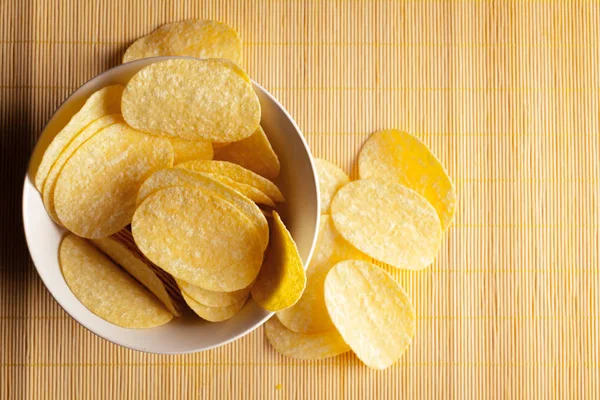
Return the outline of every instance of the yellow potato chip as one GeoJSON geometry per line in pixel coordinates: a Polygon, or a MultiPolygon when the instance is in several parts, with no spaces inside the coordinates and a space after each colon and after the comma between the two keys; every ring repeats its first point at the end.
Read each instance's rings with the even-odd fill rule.
{"type": "Polygon", "coordinates": [[[216,161],[196,160],[177,165],[176,167],[203,173],[214,173],[223,175],[238,182],[253,186],[271,198],[275,202],[283,202],[284,198],[277,186],[272,182],[265,178],[241,166],[225,161],[216,161]]]}
{"type": "Polygon", "coordinates": [[[135,41],[127,50],[123,58],[123,64],[138,59],[161,56],[190,56],[198,58],[222,58],[229,59],[237,63],[241,62],[242,45],[239,35],[234,29],[222,22],[210,20],[185,20],[163,25],[151,33],[135,41]]]}
{"type": "Polygon", "coordinates": [[[168,140],[144,134],[129,127],[123,123],[115,123],[100,131],[82,145],[65,164],[57,180],[54,195],[55,210],[62,225],[79,236],[90,238],[99,238],[109,236],[117,232],[130,223],[134,212],[137,192],[144,180],[155,171],[172,165],[173,159],[172,149],[168,140]]]}
{"type": "Polygon", "coordinates": [[[145,257],[136,245],[129,226],[110,237],[117,239],[121,244],[125,246],[133,253],[143,260],[156,276],[161,281],[169,295],[175,308],[181,312],[183,304],[185,303],[182,297],[181,291],[173,276],[157,266],[145,257]]]}
{"type": "Polygon", "coordinates": [[[181,280],[177,279],[177,283],[183,293],[197,302],[210,307],[226,307],[231,306],[245,300],[250,292],[250,286],[233,292],[218,292],[206,290],[200,287],[193,285],[181,280]]]}
{"type": "Polygon", "coordinates": [[[369,261],[372,259],[365,255],[351,245],[337,232],[329,215],[322,215],[321,217],[318,236],[312,258],[306,272],[307,278],[306,289],[298,302],[290,308],[277,312],[277,316],[282,324],[290,330],[301,333],[311,333],[329,331],[335,329],[326,309],[324,294],[324,284],[325,278],[331,267],[343,260],[352,259],[369,261]]]}
{"type": "Polygon", "coordinates": [[[174,158],[174,164],[176,164],[197,159],[210,160],[213,158],[213,148],[211,142],[201,141],[193,141],[176,138],[170,138],[170,141],[173,148],[174,158]]]}
{"type": "Polygon", "coordinates": [[[364,261],[348,260],[336,264],[329,272],[325,281],[325,298],[328,311],[333,322],[343,339],[367,366],[378,369],[387,368],[397,361],[411,343],[416,330],[416,313],[409,297],[400,285],[389,274],[373,264],[364,261]]]}
{"type": "Polygon", "coordinates": [[[435,258],[441,245],[442,231],[438,215],[435,210],[427,200],[412,190],[398,184],[372,180],[360,180],[349,183],[338,191],[331,204],[331,214],[337,231],[351,244],[369,256],[398,268],[413,270],[420,270],[431,264],[435,258]]]}
{"type": "Polygon", "coordinates": [[[350,182],[349,177],[337,166],[323,159],[315,158],[314,160],[319,182],[319,192],[321,204],[321,214],[329,214],[331,201],[338,190],[345,185],[350,182]]]}
{"type": "Polygon", "coordinates": [[[277,318],[271,318],[265,324],[265,331],[267,339],[276,351],[285,356],[302,360],[319,360],[339,355],[347,352],[351,349],[344,341],[340,334],[335,330],[323,332],[305,334],[292,331],[283,326],[277,318]]]}
{"type": "Polygon", "coordinates": [[[262,243],[262,251],[266,248],[269,238],[269,229],[267,220],[256,205],[246,197],[227,186],[208,177],[199,173],[183,169],[175,168],[159,170],[148,178],[144,183],[138,192],[137,203],[139,205],[150,195],[164,188],[177,186],[192,187],[207,191],[212,194],[214,194],[233,205],[253,224],[262,243]]]}
{"type": "Polygon", "coordinates": [[[271,179],[275,179],[279,175],[280,169],[280,162],[269,141],[262,127],[259,126],[257,130],[250,136],[246,138],[215,149],[215,159],[219,160],[228,161],[237,164],[266,178],[271,179]]]}
{"type": "MultiPolygon", "coordinates": [[[[79,111],[76,113],[62,130],[58,132],[44,153],[35,177],[35,186],[41,193],[48,173],[65,148],[79,133],[83,129],[92,122],[101,117],[109,114],[120,113],[121,98],[124,88],[122,85],[111,85],[99,90],[91,95],[79,111]]],[[[45,132],[45,134],[52,134],[55,132],[45,132]]]]}
{"type": "Polygon", "coordinates": [[[427,199],[435,208],[439,216],[443,231],[451,224],[454,217],[456,204],[456,197],[454,185],[443,166],[424,143],[408,133],[396,130],[388,130],[374,133],[363,146],[359,155],[359,173],[361,179],[380,179],[388,182],[399,183],[415,191],[427,199]]]}
{"type": "Polygon", "coordinates": [[[168,291],[163,282],[148,264],[142,255],[137,252],[133,251],[115,235],[105,238],[91,240],[96,247],[135,278],[147,289],[155,295],[166,307],[174,316],[180,316],[181,313],[168,291]]]}
{"type": "Polygon", "coordinates": [[[190,308],[201,318],[211,322],[220,322],[229,319],[239,312],[245,304],[248,297],[247,295],[240,302],[224,307],[211,307],[198,302],[183,292],[182,294],[184,299],[190,308]]]}
{"type": "Polygon", "coordinates": [[[157,191],[144,200],[135,212],[132,223],[132,233],[138,247],[148,259],[177,278],[210,291],[234,291],[247,287],[257,276],[262,264],[264,247],[260,236],[252,223],[235,206],[223,199],[206,191],[190,187],[171,187],[157,191]]]}
{"type": "Polygon", "coordinates": [[[217,174],[211,173],[204,173],[192,171],[193,172],[204,175],[229,187],[233,189],[251,200],[256,203],[266,205],[272,207],[276,206],[272,199],[262,192],[253,186],[238,182],[224,175],[217,174]]]}
{"type": "Polygon", "coordinates": [[[62,273],[67,284],[77,299],[94,314],[107,321],[124,328],[149,328],[163,325],[170,321],[173,317],[158,299],[149,292],[132,277],[112,262],[98,250],[85,240],[70,233],[62,240],[59,251],[59,259],[62,273]]]}
{"type": "Polygon", "coordinates": [[[107,127],[118,122],[123,121],[120,114],[111,114],[99,118],[90,124],[79,133],[64,149],[51,168],[43,185],[42,194],[44,205],[49,215],[56,223],[61,224],[56,213],[54,205],[54,196],[56,181],[64,165],[81,145],[98,132],[107,127]]]}
{"type": "Polygon", "coordinates": [[[229,142],[243,139],[251,135],[258,128],[261,116],[261,110],[259,100],[251,85],[228,63],[218,59],[199,60],[195,59],[172,59],[154,63],[140,70],[128,83],[122,97],[122,114],[127,123],[136,129],[158,135],[177,137],[188,140],[201,140],[217,142],[229,142]]]}
{"type": "Polygon", "coordinates": [[[302,295],[306,284],[306,274],[294,240],[282,221],[278,213],[273,210],[273,224],[270,242],[263,265],[253,286],[251,292],[253,299],[264,309],[270,311],[278,311],[289,307],[296,303],[302,295]]]}

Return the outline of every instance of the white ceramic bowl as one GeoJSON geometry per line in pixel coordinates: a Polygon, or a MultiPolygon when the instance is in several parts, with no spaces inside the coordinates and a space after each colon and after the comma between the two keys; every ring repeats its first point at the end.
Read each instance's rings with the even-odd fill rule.
{"type": "MultiPolygon", "coordinates": [[[[273,314],[262,310],[251,299],[240,312],[230,320],[219,323],[211,323],[203,321],[191,314],[175,319],[161,327],[143,330],[127,329],[116,326],[94,315],[74,297],[63,278],[58,261],[58,249],[64,230],[53,223],[45,211],[41,197],[35,188],[32,179],[43,153],[57,130],[64,126],[92,93],[107,85],[118,83],[125,84],[140,68],[169,57],[162,57],[135,61],[115,67],[94,78],[75,91],[58,109],[45,127],[32,156],[29,173],[25,180],[23,196],[23,214],[24,228],[30,253],[39,274],[47,288],[64,310],[82,325],[94,333],[114,343],[133,349],[148,352],[170,354],[197,352],[223,345],[247,334],[265,322],[273,314]]],[[[296,123],[278,101],[259,85],[254,82],[254,88],[260,100],[262,111],[261,123],[281,161],[281,173],[276,181],[287,201],[278,208],[297,244],[301,256],[306,266],[311,256],[319,224],[319,206],[318,185],[310,151],[296,123]]]]}

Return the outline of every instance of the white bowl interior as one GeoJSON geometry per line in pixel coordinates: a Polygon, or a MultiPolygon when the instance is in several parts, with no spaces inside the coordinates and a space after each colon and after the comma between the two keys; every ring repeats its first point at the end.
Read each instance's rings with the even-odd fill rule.
{"type": "MultiPolygon", "coordinates": [[[[28,247],[37,270],[45,285],[63,309],[87,329],[112,342],[129,348],[147,352],[171,354],[202,351],[228,343],[252,331],[268,319],[273,314],[263,310],[250,300],[240,312],[230,320],[218,323],[205,322],[190,313],[161,327],[143,330],[127,329],[116,326],[94,315],[74,297],[63,278],[58,261],[58,246],[65,232],[52,221],[45,211],[41,197],[31,180],[44,151],[54,136],[68,121],[92,93],[109,84],[125,83],[142,67],[167,57],[160,57],[135,61],[112,68],[88,82],[73,93],[59,108],[48,123],[33,153],[29,174],[25,180],[23,196],[23,218],[28,247]]],[[[298,247],[299,252],[306,266],[311,257],[319,222],[319,208],[318,185],[310,151],[298,127],[283,107],[261,86],[254,82],[254,88],[260,100],[262,111],[261,123],[281,162],[281,173],[276,182],[286,198],[286,202],[278,207],[298,247]]]]}

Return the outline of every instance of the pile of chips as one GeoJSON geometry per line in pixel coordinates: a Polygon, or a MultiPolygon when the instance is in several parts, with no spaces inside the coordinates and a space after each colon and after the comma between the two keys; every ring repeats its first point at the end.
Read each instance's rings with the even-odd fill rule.
{"type": "Polygon", "coordinates": [[[224,24],[214,21],[184,21],[164,26],[137,41],[126,51],[124,61],[158,55],[190,55],[203,59],[172,59],[151,64],[137,72],[126,85],[110,85],[92,94],[81,108],[55,137],[45,152],[35,177],[35,184],[52,219],[68,231],[60,246],[59,259],[65,281],[75,296],[92,312],[115,325],[128,328],[148,328],[162,325],[190,310],[206,321],[217,322],[231,318],[242,308],[250,296],[267,310],[278,311],[290,306],[300,298],[306,284],[306,275],[294,241],[275,209],[285,198],[272,180],[279,175],[280,162],[260,124],[261,113],[260,104],[247,75],[237,64],[241,55],[241,43],[236,32],[224,24]]]}
{"type": "Polygon", "coordinates": [[[396,130],[376,132],[365,143],[359,155],[359,180],[351,182],[348,176],[338,167],[325,160],[317,159],[316,166],[319,178],[322,216],[316,247],[307,272],[307,286],[300,300],[290,308],[277,312],[277,317],[266,322],[266,336],[274,348],[283,355],[304,360],[315,360],[335,356],[352,350],[366,365],[378,369],[384,369],[394,364],[409,346],[416,331],[416,313],[409,296],[390,274],[373,262],[393,268],[421,270],[433,262],[440,248],[443,232],[453,220],[456,200],[454,186],[440,162],[424,144],[412,135],[396,130]]]}
{"type": "Polygon", "coordinates": [[[260,124],[260,104],[246,73],[239,66],[242,45],[237,32],[221,22],[189,20],[165,25],[133,43],[124,56],[124,62],[155,56],[192,56],[198,59],[174,59],[156,62],[140,70],[126,85],[110,85],[93,94],[56,137],[45,152],[34,182],[53,221],[70,231],[60,245],[59,258],[64,278],[74,295],[93,313],[116,325],[129,328],[148,328],[162,325],[183,314],[187,308],[206,321],[217,322],[232,318],[251,296],[261,307],[277,314],[266,323],[266,338],[280,354],[300,359],[316,360],[352,351],[368,366],[379,369],[392,366],[409,346],[416,331],[416,312],[406,291],[380,265],[418,271],[432,264],[441,246],[443,234],[453,220],[456,200],[454,186],[442,164],[420,140],[405,132],[390,130],[374,133],[363,146],[358,161],[360,180],[353,181],[338,167],[325,160],[315,159],[320,186],[321,220],[314,256],[305,272],[292,236],[275,208],[285,198],[272,180],[278,176],[281,164],[260,124]]]}

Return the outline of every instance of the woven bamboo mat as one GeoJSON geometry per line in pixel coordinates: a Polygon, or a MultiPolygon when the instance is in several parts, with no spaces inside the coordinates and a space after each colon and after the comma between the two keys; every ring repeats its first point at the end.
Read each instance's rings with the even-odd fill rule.
{"type": "Polygon", "coordinates": [[[191,2],[153,1],[1,0],[0,5],[0,158],[2,187],[0,207],[0,398],[213,398],[409,398],[600,397],[600,181],[600,51],[600,5],[597,1],[573,2],[533,1],[469,1],[339,0],[197,1],[191,2]],[[117,64],[129,43],[163,23],[190,17],[224,20],[239,30],[245,43],[244,66],[251,76],[272,92],[296,118],[316,156],[329,159],[356,175],[356,152],[371,132],[385,128],[403,128],[415,133],[434,149],[456,181],[460,206],[437,262],[427,272],[397,274],[418,305],[418,329],[414,344],[397,365],[383,373],[369,370],[350,354],[322,362],[299,362],[281,357],[270,348],[261,329],[232,344],[213,351],[185,356],[157,356],[130,351],[101,340],[70,319],[50,296],[34,270],[24,242],[20,214],[21,187],[28,157],[45,121],[68,94],[90,78],[117,64]]]}

